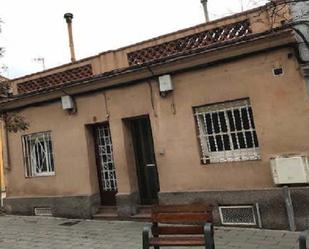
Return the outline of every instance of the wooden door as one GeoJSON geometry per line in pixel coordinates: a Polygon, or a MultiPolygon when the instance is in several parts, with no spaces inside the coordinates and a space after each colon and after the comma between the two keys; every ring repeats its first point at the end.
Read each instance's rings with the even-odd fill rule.
{"type": "Polygon", "coordinates": [[[141,204],[148,205],[157,203],[158,201],[159,183],[157,170],[155,157],[153,140],[150,122],[148,115],[147,117],[142,117],[131,120],[131,131],[134,147],[135,156],[137,173],[138,179],[139,189],[141,204]]]}

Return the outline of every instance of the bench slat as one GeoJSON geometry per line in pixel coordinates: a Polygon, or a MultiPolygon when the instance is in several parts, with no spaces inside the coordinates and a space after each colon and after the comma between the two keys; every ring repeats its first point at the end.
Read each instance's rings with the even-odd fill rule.
{"type": "Polygon", "coordinates": [[[152,231],[154,235],[187,235],[200,234],[204,234],[204,230],[202,226],[161,226],[157,227],[153,227],[153,231],[152,231]]]}
{"type": "Polygon", "coordinates": [[[203,237],[179,237],[169,238],[163,237],[165,238],[152,238],[149,240],[149,244],[152,246],[201,246],[205,245],[205,238],[203,237]]]}
{"type": "Polygon", "coordinates": [[[212,210],[212,206],[211,205],[199,204],[196,204],[192,205],[157,205],[152,207],[152,212],[155,213],[174,213],[181,212],[179,213],[188,212],[192,213],[196,212],[201,213],[205,212],[209,212],[212,210]]]}
{"type": "Polygon", "coordinates": [[[168,222],[188,222],[192,223],[199,222],[211,222],[212,220],[212,216],[208,213],[153,213],[152,216],[152,220],[155,222],[161,223],[168,222]]]}

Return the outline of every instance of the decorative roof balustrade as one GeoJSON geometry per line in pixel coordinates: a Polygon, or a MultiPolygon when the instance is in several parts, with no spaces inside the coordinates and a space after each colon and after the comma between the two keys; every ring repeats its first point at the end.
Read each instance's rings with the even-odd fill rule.
{"type": "Polygon", "coordinates": [[[71,69],[61,72],[56,73],[42,77],[30,80],[20,83],[17,84],[17,89],[19,94],[22,94],[36,91],[55,86],[63,85],[64,84],[70,82],[87,78],[92,76],[93,74],[91,63],[83,66],[71,69]]]}
{"type": "Polygon", "coordinates": [[[194,49],[206,47],[215,43],[227,41],[243,37],[251,33],[252,33],[249,20],[245,20],[240,22],[234,23],[197,33],[174,40],[157,45],[145,48],[135,51],[128,53],[128,61],[130,66],[134,65],[143,64],[143,63],[159,59],[185,52],[194,50],[194,49]]]}

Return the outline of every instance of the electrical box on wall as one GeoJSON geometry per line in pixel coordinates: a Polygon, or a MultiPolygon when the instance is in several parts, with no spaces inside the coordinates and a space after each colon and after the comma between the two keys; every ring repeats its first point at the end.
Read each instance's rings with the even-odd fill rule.
{"type": "Polygon", "coordinates": [[[74,109],[75,105],[74,106],[74,102],[71,96],[67,95],[61,97],[62,107],[63,110],[70,110],[74,109]]]}
{"type": "Polygon", "coordinates": [[[159,77],[159,84],[160,92],[163,93],[168,92],[173,90],[173,87],[171,75],[167,74],[168,75],[163,75],[159,77]]]}
{"type": "Polygon", "coordinates": [[[308,157],[302,156],[281,156],[271,159],[271,166],[273,179],[275,184],[279,185],[282,184],[304,184],[309,183],[309,166],[308,157]]]}

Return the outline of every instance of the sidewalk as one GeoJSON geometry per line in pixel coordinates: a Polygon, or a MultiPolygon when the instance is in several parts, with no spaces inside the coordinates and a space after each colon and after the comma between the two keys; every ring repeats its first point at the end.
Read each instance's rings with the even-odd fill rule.
{"type": "MultiPolygon", "coordinates": [[[[58,249],[68,249],[72,248],[77,249],[142,249],[141,238],[141,233],[144,222],[108,221],[80,220],[71,220],[46,217],[0,216],[0,249],[33,249],[38,248],[47,249],[51,248],[58,249]]],[[[217,228],[215,231],[215,239],[216,249],[294,249],[298,248],[297,237],[298,239],[298,233],[283,231],[277,231],[250,229],[226,228],[217,228]]]]}

